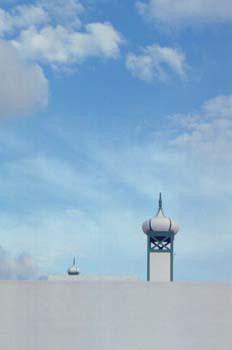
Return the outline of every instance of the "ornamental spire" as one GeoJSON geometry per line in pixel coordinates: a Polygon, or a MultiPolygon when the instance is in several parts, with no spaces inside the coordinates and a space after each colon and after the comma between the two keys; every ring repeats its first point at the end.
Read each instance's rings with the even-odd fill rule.
{"type": "Polygon", "coordinates": [[[157,210],[156,216],[165,216],[163,211],[162,202],[162,195],[160,191],[159,195],[158,208],[158,212],[157,210]]]}
{"type": "Polygon", "coordinates": [[[160,191],[159,196],[159,210],[162,210],[162,195],[160,191]]]}

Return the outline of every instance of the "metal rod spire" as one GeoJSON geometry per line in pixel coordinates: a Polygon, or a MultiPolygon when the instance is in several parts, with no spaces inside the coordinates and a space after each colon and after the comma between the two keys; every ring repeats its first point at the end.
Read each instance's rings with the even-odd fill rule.
{"type": "Polygon", "coordinates": [[[159,196],[159,209],[162,209],[162,195],[160,191],[159,196]]]}

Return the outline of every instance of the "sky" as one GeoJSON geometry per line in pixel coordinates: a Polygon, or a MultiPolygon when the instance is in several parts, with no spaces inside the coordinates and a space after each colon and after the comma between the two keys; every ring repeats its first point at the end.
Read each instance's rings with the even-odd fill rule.
{"type": "Polygon", "coordinates": [[[40,0],[34,1],[0,0],[0,160],[1,164],[0,181],[0,278],[42,278],[50,274],[65,274],[75,255],[82,275],[135,275],[144,280],[146,276],[146,238],[141,229],[142,222],[156,214],[158,203],[158,194],[162,191],[164,212],[181,226],[175,240],[174,274],[176,281],[231,281],[232,247],[232,64],[232,0],[188,0],[84,0],[40,0]]]}

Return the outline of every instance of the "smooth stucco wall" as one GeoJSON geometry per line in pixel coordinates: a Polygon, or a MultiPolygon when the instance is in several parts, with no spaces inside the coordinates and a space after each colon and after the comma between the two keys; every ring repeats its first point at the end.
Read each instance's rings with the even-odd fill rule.
{"type": "Polygon", "coordinates": [[[93,350],[144,350],[148,349],[164,350],[168,349],[177,350],[232,350],[232,283],[179,283],[109,282],[100,281],[82,282],[58,282],[40,281],[36,282],[8,281],[0,281],[0,349],[9,350],[64,350],[68,349],[93,350]]]}
{"type": "Polygon", "coordinates": [[[150,253],[150,281],[162,282],[166,282],[170,281],[170,253],[150,253]]]}

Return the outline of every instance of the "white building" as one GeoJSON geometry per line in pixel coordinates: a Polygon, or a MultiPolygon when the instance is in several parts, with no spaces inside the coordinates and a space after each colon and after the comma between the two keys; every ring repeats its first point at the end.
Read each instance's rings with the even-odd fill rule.
{"type": "Polygon", "coordinates": [[[0,281],[0,308],[1,312],[0,325],[0,349],[7,350],[64,350],[68,349],[87,350],[144,350],[148,349],[169,350],[232,350],[231,328],[232,324],[232,283],[168,283],[129,281],[85,281],[81,280],[70,283],[66,281],[0,281]]]}
{"type": "Polygon", "coordinates": [[[79,276],[80,272],[74,261],[66,276],[50,276],[49,281],[0,281],[0,349],[7,350],[65,350],[69,349],[82,350],[144,350],[148,349],[161,350],[232,350],[232,283],[179,283],[171,282],[173,266],[172,262],[174,235],[178,232],[178,227],[172,220],[165,217],[162,208],[161,196],[160,195],[159,208],[156,216],[144,223],[143,229],[147,236],[148,248],[148,275],[150,282],[142,282],[135,278],[123,277],[107,277],[103,278],[79,276]],[[158,282],[160,279],[167,282],[158,282]]]}

